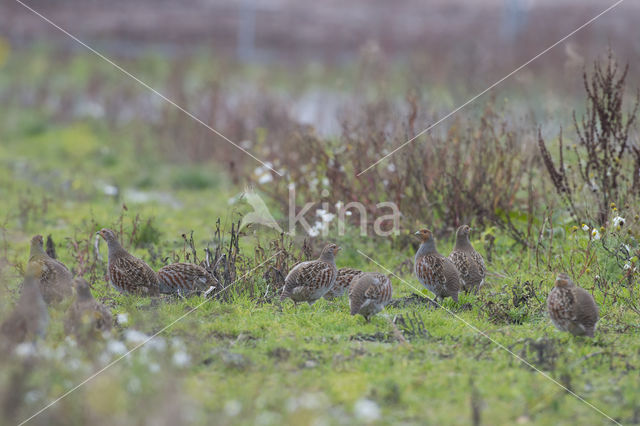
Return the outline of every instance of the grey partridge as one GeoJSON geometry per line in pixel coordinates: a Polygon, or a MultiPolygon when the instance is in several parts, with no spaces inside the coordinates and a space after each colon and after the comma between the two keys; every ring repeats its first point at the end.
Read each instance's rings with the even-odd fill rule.
{"type": "Polygon", "coordinates": [[[483,258],[472,246],[469,239],[469,235],[471,228],[467,225],[463,225],[458,228],[456,234],[456,243],[454,248],[449,257],[456,267],[460,275],[463,289],[467,293],[471,291],[477,292],[484,282],[486,270],[483,258]]]}
{"type": "Polygon", "coordinates": [[[76,289],[76,298],[69,308],[65,322],[64,330],[67,335],[73,334],[79,342],[87,343],[101,337],[102,333],[111,330],[113,322],[112,314],[108,308],[93,297],[88,282],[82,278],[75,278],[74,285],[76,289]]]}
{"type": "Polygon", "coordinates": [[[208,271],[205,268],[195,264],[185,263],[175,263],[163,267],[158,271],[158,275],[161,293],[189,293],[197,291],[204,291],[212,287],[217,288],[219,284],[217,279],[208,271]]]}
{"type": "Polygon", "coordinates": [[[422,242],[415,256],[414,263],[414,271],[421,284],[435,295],[437,299],[442,300],[447,297],[451,297],[454,301],[458,302],[458,294],[460,287],[460,276],[455,266],[452,262],[437,251],[435,238],[430,230],[425,229],[415,232],[420,238],[422,242]]]}
{"type": "Polygon", "coordinates": [[[159,284],[157,274],[142,260],[130,254],[122,247],[113,231],[109,229],[103,229],[97,233],[104,238],[108,246],[108,274],[109,280],[113,287],[120,292],[124,292],[147,296],[155,296],[159,294],[159,284]]]}
{"type": "Polygon", "coordinates": [[[364,273],[360,270],[352,268],[345,267],[338,269],[338,274],[335,282],[333,286],[323,297],[329,300],[342,296],[347,290],[352,282],[354,278],[364,273]]]}
{"type": "Polygon", "coordinates": [[[21,291],[20,297],[14,310],[0,326],[0,333],[2,336],[0,343],[1,348],[10,350],[18,344],[27,341],[32,341],[39,337],[45,336],[49,321],[49,315],[47,310],[47,306],[41,294],[39,283],[40,274],[42,273],[40,264],[36,263],[32,263],[28,265],[21,291]]]}
{"type": "Polygon", "coordinates": [[[73,294],[72,283],[73,276],[67,267],[62,263],[48,255],[45,251],[43,245],[43,237],[40,235],[36,235],[31,240],[29,264],[35,264],[38,266],[32,270],[40,271],[36,278],[39,282],[41,293],[43,298],[48,305],[56,305],[73,294]]]}
{"type": "Polygon", "coordinates": [[[596,324],[599,319],[599,311],[594,299],[590,293],[576,285],[566,273],[559,273],[556,279],[555,285],[549,294],[547,300],[547,308],[551,321],[558,330],[563,331],[567,331],[576,336],[583,336],[593,337],[595,332],[596,324]]]}
{"type": "Polygon", "coordinates": [[[381,311],[387,303],[391,300],[393,291],[390,277],[379,273],[363,273],[354,278],[349,289],[350,312],[352,316],[358,314],[362,315],[368,323],[372,316],[381,311]]]}
{"type": "Polygon", "coordinates": [[[295,303],[302,302],[306,302],[310,305],[323,296],[331,289],[335,282],[338,274],[337,268],[335,262],[335,257],[340,249],[336,244],[328,244],[324,248],[318,260],[302,262],[293,267],[285,279],[285,283],[280,300],[291,298],[295,303]]]}

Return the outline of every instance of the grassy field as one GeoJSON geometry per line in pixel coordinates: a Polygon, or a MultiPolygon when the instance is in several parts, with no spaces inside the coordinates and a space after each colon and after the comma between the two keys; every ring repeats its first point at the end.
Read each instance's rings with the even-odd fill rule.
{"type": "MultiPolygon", "coordinates": [[[[95,76],[91,60],[79,55],[59,65],[65,72],[46,79],[49,57],[37,49],[26,58],[10,57],[0,79],[0,177],[0,263],[2,276],[0,318],[4,320],[17,300],[33,234],[52,235],[59,259],[91,282],[94,296],[109,306],[118,322],[110,336],[86,348],[63,334],[64,311],[52,311],[49,332],[33,353],[14,354],[0,361],[2,424],[18,424],[91,376],[90,380],[32,419],[28,424],[397,424],[575,424],[640,423],[640,321],[637,259],[640,224],[636,200],[630,195],[609,211],[600,225],[594,215],[584,231],[553,191],[536,149],[521,149],[530,159],[532,192],[524,184],[483,219],[462,208],[461,218],[478,225],[471,242],[485,258],[489,272],[487,284],[478,295],[462,295],[458,303],[448,300],[436,310],[414,295],[428,295],[410,271],[417,243],[410,235],[427,217],[438,229],[440,252],[449,254],[453,244],[452,228],[444,214],[410,212],[402,220],[399,234],[391,237],[361,236],[353,223],[341,237],[332,223],[327,237],[281,236],[265,227],[234,228],[249,207],[239,196],[247,183],[254,183],[280,221],[282,190],[273,190],[248,160],[229,166],[238,157],[185,119],[158,108],[154,115],[118,121],[124,100],[135,99],[130,85],[114,75],[95,76]],[[206,247],[233,251],[236,270],[228,288],[212,299],[167,297],[151,299],[119,294],[106,283],[106,245],[94,251],[95,231],[107,226],[122,232],[125,247],[154,267],[192,255],[189,236],[200,259],[206,247]],[[279,280],[272,273],[318,252],[329,239],[343,246],[336,265],[383,271],[358,251],[394,272],[394,302],[369,323],[350,315],[346,298],[301,306],[277,300],[279,280]],[[595,296],[602,317],[593,340],[556,332],[545,313],[545,301],[557,272],[565,270],[595,296]],[[91,115],[92,99],[103,99],[112,109],[91,115]],[[613,225],[614,215],[627,219],[619,228],[613,225]],[[529,197],[528,207],[508,203],[529,197]],[[237,178],[247,170],[251,180],[237,178]],[[237,235],[238,248],[230,248],[237,235]]],[[[227,72],[251,81],[253,69],[204,71],[195,64],[185,72],[200,76],[185,93],[166,83],[171,92],[188,97],[227,72]]],[[[251,139],[260,153],[283,131],[301,132],[300,128],[272,129],[268,120],[251,133],[234,135],[233,140],[251,139]]],[[[467,122],[456,122],[442,131],[445,142],[457,143],[455,129],[480,120],[470,112],[467,122]]],[[[172,82],[172,69],[149,66],[160,80],[172,82]]],[[[373,197],[386,192],[376,186],[359,188],[373,197]]],[[[331,147],[341,140],[329,138],[308,145],[331,147]]],[[[245,109],[249,115],[270,109],[270,104],[245,109]]],[[[134,63],[144,73],[151,58],[134,63]]],[[[332,170],[317,167],[318,180],[332,170]]],[[[440,201],[424,208],[430,212],[439,210],[440,201]]],[[[406,88],[387,88],[402,97],[406,88]]],[[[409,185],[405,194],[421,199],[409,185]]],[[[286,85],[279,69],[273,78],[286,85]]],[[[585,195],[577,206],[589,205],[585,195]]],[[[144,98],[137,107],[146,112],[144,98]]],[[[313,196],[312,189],[299,196],[313,196]]]]}

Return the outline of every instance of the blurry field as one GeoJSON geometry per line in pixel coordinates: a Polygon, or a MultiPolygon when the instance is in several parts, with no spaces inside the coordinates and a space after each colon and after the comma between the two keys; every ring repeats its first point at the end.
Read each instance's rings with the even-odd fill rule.
{"type": "MultiPolygon", "coordinates": [[[[27,44],[13,25],[0,41],[0,321],[7,317],[17,300],[33,234],[51,235],[60,261],[91,282],[93,294],[111,309],[118,321],[111,335],[87,349],[63,333],[64,312],[52,310],[48,335],[34,350],[0,359],[0,424],[17,424],[185,314],[183,319],[36,417],[27,424],[296,424],[608,424],[607,418],[565,390],[564,386],[622,424],[640,424],[640,408],[639,195],[633,179],[638,139],[635,124],[630,132],[628,154],[610,165],[623,173],[613,206],[597,211],[604,189],[581,181],[577,170],[583,158],[571,113],[584,114],[583,65],[590,74],[593,60],[608,55],[603,37],[579,37],[580,60],[569,50],[561,50],[540,69],[523,73],[358,179],[354,175],[489,84],[524,53],[508,54],[478,77],[471,66],[477,60],[461,55],[440,64],[404,39],[356,44],[341,54],[350,60],[307,61],[292,40],[293,60],[233,61],[205,44],[169,53],[156,45],[131,52],[105,42],[119,64],[285,175],[282,179],[90,53],[52,43],[27,44]],[[95,252],[95,232],[105,226],[122,232],[125,247],[157,269],[169,262],[204,257],[205,248],[228,253],[229,288],[207,301],[201,297],[148,299],[119,294],[105,282],[107,251],[103,241],[95,252]],[[395,302],[369,322],[349,315],[348,300],[320,301],[310,307],[277,300],[284,273],[297,261],[315,256],[327,240],[343,246],[336,265],[380,271],[357,251],[362,251],[409,283],[393,279],[395,302]],[[488,285],[477,295],[461,295],[460,303],[445,302],[447,310],[428,308],[414,293],[421,291],[411,269],[418,242],[410,234],[423,225],[436,231],[440,253],[449,253],[454,243],[453,231],[461,222],[473,224],[472,242],[489,266],[488,285]],[[387,237],[361,236],[355,216],[341,237],[335,221],[329,220],[327,236],[285,235],[255,224],[237,231],[237,224],[251,208],[241,194],[251,185],[286,229],[290,183],[295,183],[297,208],[310,200],[334,213],[338,203],[360,200],[375,219],[380,201],[395,201],[402,211],[399,234],[387,237]],[[546,298],[558,271],[567,271],[596,298],[601,318],[594,340],[556,332],[545,313],[546,298]],[[557,193],[538,149],[538,129],[557,162],[559,128],[563,128],[566,168],[581,185],[573,192],[576,212],[584,215],[576,221],[563,195],[557,193]],[[557,385],[469,327],[476,327],[563,386],[557,385]],[[388,53],[395,44],[409,47],[403,60],[388,53]],[[612,220],[617,216],[626,219],[619,229],[612,220]]],[[[633,42],[610,38],[619,63],[631,62],[623,111],[632,111],[637,81],[633,42]]],[[[322,226],[322,216],[313,208],[306,219],[322,226]]],[[[8,11],[32,24],[16,4],[8,11]]]]}

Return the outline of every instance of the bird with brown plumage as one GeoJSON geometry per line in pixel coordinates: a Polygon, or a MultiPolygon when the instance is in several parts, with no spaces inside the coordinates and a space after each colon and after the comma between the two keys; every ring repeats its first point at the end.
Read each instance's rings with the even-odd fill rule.
{"type": "Polygon", "coordinates": [[[111,311],[104,305],[96,300],[93,296],[89,284],[82,278],[77,278],[73,280],[76,291],[76,298],[69,308],[65,321],[64,330],[67,335],[74,335],[80,343],[89,343],[97,339],[102,338],[103,334],[111,330],[113,322],[111,311]]]}
{"type": "Polygon", "coordinates": [[[463,290],[467,293],[472,292],[476,293],[484,283],[486,271],[484,260],[480,254],[475,250],[471,244],[469,237],[471,229],[468,225],[463,225],[458,228],[456,234],[456,243],[454,248],[449,257],[456,267],[460,275],[463,290]]]}
{"type": "Polygon", "coordinates": [[[596,325],[599,318],[599,310],[592,295],[588,292],[575,284],[571,278],[565,273],[559,273],[556,279],[554,287],[550,292],[547,299],[547,307],[548,313],[552,322],[557,329],[561,331],[567,331],[576,336],[583,336],[594,337],[596,325]]]}
{"type": "Polygon", "coordinates": [[[355,278],[351,284],[349,291],[350,312],[352,316],[359,314],[363,316],[368,323],[371,317],[381,311],[392,298],[393,290],[391,281],[391,277],[380,273],[362,273],[355,278]]]}
{"type": "Polygon", "coordinates": [[[108,248],[108,277],[111,284],[115,289],[121,292],[131,293],[143,296],[157,296],[159,293],[159,281],[156,273],[142,260],[132,255],[125,250],[120,243],[114,231],[104,228],[97,233],[107,242],[108,248]]]}
{"type": "Polygon", "coordinates": [[[161,293],[172,294],[178,293],[182,295],[196,292],[207,291],[210,287],[219,288],[219,281],[208,271],[204,267],[195,264],[179,262],[164,266],[158,272],[158,276],[161,293]]]}
{"type": "Polygon", "coordinates": [[[317,260],[302,262],[293,267],[285,279],[285,284],[280,299],[281,301],[290,298],[296,303],[301,302],[306,302],[310,305],[326,294],[332,287],[335,283],[338,273],[335,261],[335,257],[340,249],[336,244],[331,243],[325,246],[320,256],[317,260]]]}
{"type": "Polygon", "coordinates": [[[36,235],[31,239],[29,264],[38,265],[34,270],[40,271],[37,277],[41,292],[43,298],[48,305],[57,305],[73,295],[72,281],[73,275],[65,265],[59,261],[49,256],[45,251],[43,245],[43,239],[42,235],[36,235]]]}
{"type": "Polygon", "coordinates": [[[447,297],[451,297],[456,303],[458,300],[458,295],[461,285],[459,274],[455,266],[452,262],[437,251],[435,238],[430,230],[423,229],[414,233],[419,236],[421,240],[421,244],[414,258],[414,272],[421,284],[435,295],[437,300],[441,301],[447,297]]]}
{"type": "Polygon", "coordinates": [[[354,279],[363,273],[363,271],[357,269],[346,267],[338,269],[338,274],[335,282],[331,289],[322,297],[329,300],[342,296],[349,288],[354,279]]]}

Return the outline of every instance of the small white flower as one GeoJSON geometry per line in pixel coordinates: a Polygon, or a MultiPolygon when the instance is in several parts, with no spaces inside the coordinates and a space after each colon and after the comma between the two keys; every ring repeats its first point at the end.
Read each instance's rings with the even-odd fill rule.
{"type": "Polygon", "coordinates": [[[19,356],[22,357],[26,357],[30,356],[35,355],[36,351],[35,345],[33,343],[29,342],[25,342],[18,344],[14,349],[14,353],[19,356]]]}
{"type": "Polygon", "coordinates": [[[582,228],[584,231],[589,231],[589,227],[585,224],[584,225],[583,223],[582,228]]]}
{"type": "Polygon", "coordinates": [[[617,216],[613,218],[613,226],[616,227],[620,226],[620,227],[624,226],[625,222],[625,220],[623,217],[617,216]]]}
{"type": "Polygon", "coordinates": [[[273,179],[271,173],[266,173],[262,175],[261,175],[258,181],[261,184],[263,184],[271,182],[273,179]]]}
{"type": "Polygon", "coordinates": [[[592,238],[595,240],[599,240],[600,238],[600,234],[598,230],[594,228],[591,232],[592,238]]]}
{"type": "Polygon", "coordinates": [[[137,330],[129,330],[129,329],[124,332],[125,339],[128,343],[132,343],[137,344],[141,343],[145,341],[150,337],[146,335],[146,334],[137,330]]]}
{"type": "Polygon", "coordinates": [[[631,264],[628,262],[627,261],[623,267],[625,270],[629,270],[631,268],[631,264]]]}
{"type": "Polygon", "coordinates": [[[120,341],[116,340],[112,340],[108,342],[107,346],[107,350],[113,354],[120,355],[121,355],[127,352],[127,349],[124,343],[120,341]]]}
{"type": "Polygon", "coordinates": [[[396,167],[393,163],[389,163],[387,167],[387,170],[392,173],[394,173],[396,171],[396,167]]]}
{"type": "Polygon", "coordinates": [[[368,399],[362,398],[355,403],[354,410],[355,416],[360,420],[366,422],[372,422],[380,419],[381,415],[381,411],[377,403],[373,401],[368,399]]]}
{"type": "Polygon", "coordinates": [[[184,351],[180,350],[180,351],[175,352],[173,356],[173,364],[178,367],[184,367],[188,365],[190,361],[190,357],[189,354],[184,351]]]}
{"type": "Polygon", "coordinates": [[[128,322],[128,318],[129,318],[127,313],[119,313],[116,318],[119,325],[126,325],[128,322]]]}
{"type": "Polygon", "coordinates": [[[42,392],[38,390],[35,390],[25,393],[24,397],[24,401],[27,403],[34,403],[38,401],[42,398],[42,392]]]}

